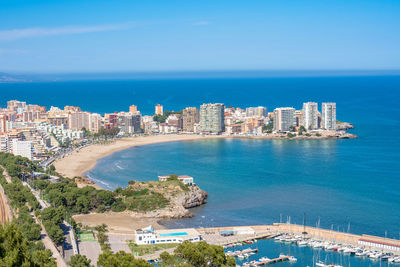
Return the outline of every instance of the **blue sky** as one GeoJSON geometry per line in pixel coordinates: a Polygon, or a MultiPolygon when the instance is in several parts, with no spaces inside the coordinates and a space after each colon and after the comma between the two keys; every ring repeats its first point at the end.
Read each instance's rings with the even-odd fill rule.
{"type": "Polygon", "coordinates": [[[132,1],[84,1],[64,0],[40,1],[0,0],[0,72],[108,72],[131,71],[184,71],[207,70],[284,70],[333,69],[337,70],[360,69],[400,69],[400,0],[374,0],[317,1],[298,0],[232,0],[132,1]]]}

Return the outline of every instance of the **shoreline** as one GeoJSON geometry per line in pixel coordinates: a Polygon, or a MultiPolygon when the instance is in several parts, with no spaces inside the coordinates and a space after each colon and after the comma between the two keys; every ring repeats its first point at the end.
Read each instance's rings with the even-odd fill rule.
{"type": "Polygon", "coordinates": [[[98,183],[86,177],[86,173],[95,167],[99,160],[120,151],[133,147],[161,143],[184,141],[194,141],[201,140],[218,139],[222,138],[227,139],[279,140],[327,140],[350,139],[358,138],[357,136],[352,134],[347,133],[344,135],[339,137],[330,135],[317,137],[318,136],[298,136],[291,138],[285,137],[278,135],[256,136],[223,135],[199,135],[183,134],[159,135],[132,137],[115,140],[106,144],[93,144],[75,151],[61,159],[55,160],[54,165],[59,173],[66,177],[72,178],[77,177],[83,177],[87,179],[88,183],[81,183],[82,186],[90,185],[95,187],[98,189],[109,190],[98,183]]]}
{"type": "Polygon", "coordinates": [[[156,135],[152,136],[147,136],[133,137],[116,140],[106,144],[93,144],[78,150],[73,151],[67,156],[54,162],[54,165],[59,173],[66,177],[72,178],[77,177],[86,177],[85,173],[93,169],[97,164],[99,159],[109,156],[116,152],[124,150],[133,147],[161,143],[183,141],[205,140],[210,139],[220,138],[223,136],[213,136],[191,135],[156,135]]]}

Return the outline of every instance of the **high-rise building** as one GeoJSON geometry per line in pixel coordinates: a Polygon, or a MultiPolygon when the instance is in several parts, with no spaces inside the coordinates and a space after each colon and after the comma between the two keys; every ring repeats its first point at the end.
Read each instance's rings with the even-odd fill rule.
{"type": "Polygon", "coordinates": [[[129,113],[137,113],[138,109],[137,111],[137,106],[135,105],[131,105],[129,108],[129,113]]]}
{"type": "Polygon", "coordinates": [[[246,116],[249,117],[256,117],[260,118],[268,116],[267,115],[267,108],[265,107],[260,106],[258,107],[250,107],[246,108],[246,116]]]}
{"type": "Polygon", "coordinates": [[[118,116],[118,126],[122,132],[126,134],[139,133],[141,132],[141,118],[140,114],[123,113],[119,113],[118,116]]]}
{"type": "Polygon", "coordinates": [[[5,115],[0,115],[0,133],[5,133],[7,130],[7,126],[6,121],[7,123],[7,116],[5,115]]]}
{"type": "Polygon", "coordinates": [[[194,125],[199,122],[199,109],[195,107],[188,107],[184,109],[182,113],[183,125],[183,131],[188,132],[194,132],[194,125]]]}
{"type": "Polygon", "coordinates": [[[116,127],[117,127],[118,118],[117,114],[113,113],[108,113],[104,114],[104,120],[105,120],[104,124],[104,128],[109,129],[116,127]]]}
{"type": "Polygon", "coordinates": [[[219,133],[224,132],[225,130],[224,117],[224,104],[218,103],[208,103],[210,104],[205,104],[201,105],[200,110],[200,129],[202,132],[219,133]]]}
{"type": "Polygon", "coordinates": [[[89,129],[87,129],[91,132],[98,132],[100,130],[102,123],[102,119],[101,115],[96,113],[92,113],[91,115],[90,113],[90,120],[89,129]]]}
{"type": "Polygon", "coordinates": [[[337,129],[336,124],[336,103],[322,103],[322,111],[321,128],[328,130],[335,130],[337,129]]]}
{"type": "Polygon", "coordinates": [[[290,107],[285,107],[281,108],[276,108],[274,111],[274,122],[273,120],[274,126],[274,131],[279,132],[285,132],[289,131],[291,126],[295,126],[296,121],[295,116],[295,109],[290,107]]]}
{"type": "Polygon", "coordinates": [[[68,115],[68,128],[74,130],[82,130],[80,129],[85,128],[88,130],[91,128],[90,123],[90,113],[88,112],[73,112],[68,115]]]}
{"type": "Polygon", "coordinates": [[[158,103],[155,107],[155,114],[158,115],[163,115],[163,106],[159,104],[158,103]]]}
{"type": "Polygon", "coordinates": [[[14,139],[12,142],[12,153],[15,155],[17,155],[28,158],[30,160],[34,159],[33,158],[33,145],[31,141],[22,141],[14,139]]]}
{"type": "Polygon", "coordinates": [[[318,129],[318,104],[314,102],[308,102],[303,104],[303,125],[306,130],[313,130],[318,129]]]}
{"type": "Polygon", "coordinates": [[[26,102],[22,102],[17,100],[12,100],[7,102],[7,108],[9,111],[18,112],[16,113],[21,114],[26,108],[26,102]]]}

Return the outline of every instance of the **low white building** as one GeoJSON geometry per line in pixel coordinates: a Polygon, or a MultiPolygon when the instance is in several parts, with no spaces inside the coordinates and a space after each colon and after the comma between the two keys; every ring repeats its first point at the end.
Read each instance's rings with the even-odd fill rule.
{"type": "Polygon", "coordinates": [[[182,243],[183,241],[198,242],[202,240],[202,238],[198,231],[193,228],[186,229],[172,230],[174,229],[168,230],[170,229],[162,230],[154,230],[152,226],[150,226],[145,228],[136,230],[135,233],[135,243],[139,245],[152,244],[178,243],[182,243]]]}
{"type": "Polygon", "coordinates": [[[28,158],[30,160],[34,159],[33,158],[33,145],[31,141],[21,141],[14,139],[12,142],[12,153],[15,155],[17,155],[28,158]]]}
{"type": "MultiPolygon", "coordinates": [[[[179,178],[177,179],[183,183],[183,184],[188,185],[193,185],[194,183],[194,178],[190,176],[186,175],[180,175],[176,177],[179,178]]],[[[159,181],[164,182],[162,181],[167,181],[170,176],[172,175],[169,175],[165,176],[158,176],[159,181]]]]}

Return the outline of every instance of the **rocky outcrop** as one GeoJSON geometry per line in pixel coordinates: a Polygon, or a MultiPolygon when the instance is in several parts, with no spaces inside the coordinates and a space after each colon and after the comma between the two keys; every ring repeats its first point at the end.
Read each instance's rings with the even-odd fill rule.
{"type": "Polygon", "coordinates": [[[187,209],[206,204],[208,195],[205,191],[201,190],[197,185],[187,186],[184,185],[178,181],[172,181],[162,182],[150,181],[148,182],[140,182],[132,183],[129,187],[139,190],[147,189],[154,192],[161,194],[170,201],[167,207],[158,209],[144,213],[129,211],[128,212],[134,216],[144,218],[189,218],[194,215],[187,209]]]}
{"type": "Polygon", "coordinates": [[[343,130],[354,129],[354,125],[352,123],[344,122],[338,122],[337,125],[337,129],[339,130],[343,130]]]}
{"type": "Polygon", "coordinates": [[[190,208],[196,207],[206,203],[207,201],[208,193],[200,189],[197,185],[192,185],[194,186],[189,186],[189,190],[185,194],[182,202],[182,206],[187,209],[190,208]]]}

